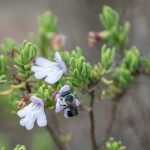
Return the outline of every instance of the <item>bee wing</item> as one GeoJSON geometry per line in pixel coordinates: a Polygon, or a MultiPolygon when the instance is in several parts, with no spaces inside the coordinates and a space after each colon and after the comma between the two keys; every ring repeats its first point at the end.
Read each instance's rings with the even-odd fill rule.
{"type": "Polygon", "coordinates": [[[70,86],[69,85],[65,85],[60,89],[59,93],[60,91],[60,93],[65,92],[70,90],[70,86]]]}

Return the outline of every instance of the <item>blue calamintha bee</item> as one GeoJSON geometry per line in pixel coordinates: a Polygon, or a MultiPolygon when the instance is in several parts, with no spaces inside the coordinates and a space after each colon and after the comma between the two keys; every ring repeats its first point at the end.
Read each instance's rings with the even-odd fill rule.
{"type": "Polygon", "coordinates": [[[69,85],[65,85],[65,87],[64,85],[56,95],[55,98],[56,96],[56,108],[55,112],[57,112],[57,113],[61,111],[64,111],[64,117],[68,118],[78,115],[78,110],[77,108],[80,104],[79,100],[75,98],[75,97],[72,92],[71,93],[70,87],[69,85]]]}

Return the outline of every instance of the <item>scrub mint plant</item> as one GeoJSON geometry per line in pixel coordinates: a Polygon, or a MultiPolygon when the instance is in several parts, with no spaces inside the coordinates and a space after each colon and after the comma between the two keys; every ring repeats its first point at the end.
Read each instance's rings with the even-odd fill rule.
{"type": "Polygon", "coordinates": [[[16,108],[16,113],[20,118],[20,125],[24,127],[28,130],[32,130],[36,122],[39,127],[46,127],[48,132],[50,133],[59,150],[69,150],[69,145],[66,140],[62,140],[63,135],[60,129],[61,127],[56,118],[54,113],[51,114],[57,124],[55,129],[51,126],[51,122],[48,123],[48,119],[45,111],[47,110],[52,111],[57,113],[63,111],[64,119],[80,115],[81,111],[87,111],[90,122],[90,129],[91,149],[96,150],[100,149],[106,141],[106,149],[109,150],[126,150],[125,146],[111,138],[107,142],[114,123],[118,103],[120,99],[125,93],[126,89],[132,84],[136,76],[141,73],[146,74],[150,74],[150,59],[141,55],[139,50],[135,47],[128,48],[127,43],[130,24],[126,21],[122,26],[119,22],[119,14],[109,6],[104,6],[102,12],[99,17],[101,23],[103,27],[103,30],[99,32],[89,32],[89,44],[93,46],[101,41],[105,44],[100,47],[100,56],[96,64],[93,65],[88,62],[84,56],[82,48],[78,47],[71,51],[71,52],[63,50],[65,42],[65,36],[61,34],[56,34],[58,22],[58,18],[48,11],[38,17],[39,29],[37,34],[30,34],[30,40],[26,40],[19,44],[12,39],[6,39],[2,45],[1,43],[0,69],[0,85],[6,88],[1,88],[0,96],[7,96],[11,97],[11,102],[16,108]],[[94,105],[97,94],[100,98],[100,100],[108,100],[114,103],[111,114],[112,116],[107,128],[103,142],[96,139],[96,133],[95,122],[94,105]],[[89,106],[85,103],[85,99],[89,102],[89,106]],[[82,91],[87,94],[84,96],[82,91]]]}

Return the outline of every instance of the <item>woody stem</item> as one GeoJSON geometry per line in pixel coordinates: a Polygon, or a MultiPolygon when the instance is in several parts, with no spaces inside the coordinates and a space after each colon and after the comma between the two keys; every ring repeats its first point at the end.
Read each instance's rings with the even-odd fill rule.
{"type": "Polygon", "coordinates": [[[89,111],[90,125],[90,132],[91,136],[92,148],[93,150],[97,150],[98,149],[97,144],[95,137],[95,124],[94,111],[94,107],[95,93],[93,89],[89,94],[90,94],[90,104],[91,110],[89,111]]]}

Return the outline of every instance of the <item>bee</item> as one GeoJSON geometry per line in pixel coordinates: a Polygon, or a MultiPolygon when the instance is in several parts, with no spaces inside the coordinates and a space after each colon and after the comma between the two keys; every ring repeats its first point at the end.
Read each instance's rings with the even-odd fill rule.
{"type": "Polygon", "coordinates": [[[75,98],[74,94],[71,92],[70,87],[69,85],[64,85],[66,86],[63,86],[59,92],[56,97],[57,97],[56,100],[57,100],[56,105],[56,112],[59,112],[63,110],[64,112],[64,117],[68,118],[78,115],[78,110],[77,108],[80,104],[79,100],[75,98]]]}

